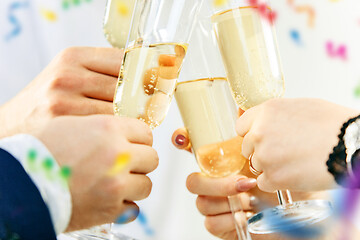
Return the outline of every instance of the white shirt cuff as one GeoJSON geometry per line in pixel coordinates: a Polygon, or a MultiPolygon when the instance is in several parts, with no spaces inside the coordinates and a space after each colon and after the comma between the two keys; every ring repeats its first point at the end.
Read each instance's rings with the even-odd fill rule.
{"type": "Polygon", "coordinates": [[[30,135],[20,134],[0,140],[0,147],[8,152],[16,158],[22,165],[38,189],[49,210],[56,234],[59,234],[65,231],[70,221],[72,205],[68,183],[69,169],[65,168],[60,168],[58,164],[51,154],[41,141],[30,135]]]}

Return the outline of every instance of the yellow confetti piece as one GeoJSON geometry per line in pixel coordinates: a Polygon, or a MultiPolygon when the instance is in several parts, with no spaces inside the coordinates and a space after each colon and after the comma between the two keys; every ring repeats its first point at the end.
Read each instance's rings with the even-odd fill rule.
{"type": "Polygon", "coordinates": [[[43,17],[47,20],[51,22],[55,22],[57,19],[57,15],[54,11],[45,9],[41,9],[41,13],[43,17]]]}
{"type": "Polygon", "coordinates": [[[106,175],[112,177],[113,177],[123,170],[128,164],[130,161],[131,156],[130,153],[124,153],[117,156],[114,164],[112,168],[110,169],[109,170],[106,175]]]}
{"type": "Polygon", "coordinates": [[[119,1],[117,5],[117,9],[119,14],[123,16],[127,16],[129,13],[129,8],[125,2],[121,1],[119,1]]]}
{"type": "Polygon", "coordinates": [[[214,0],[213,5],[214,3],[214,6],[218,7],[226,4],[227,2],[227,0],[214,0]]]}

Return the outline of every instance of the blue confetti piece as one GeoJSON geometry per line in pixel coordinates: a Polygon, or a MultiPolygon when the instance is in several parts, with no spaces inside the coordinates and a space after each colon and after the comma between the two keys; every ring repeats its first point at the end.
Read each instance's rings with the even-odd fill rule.
{"type": "Polygon", "coordinates": [[[137,219],[138,219],[141,225],[143,226],[146,233],[146,234],[150,236],[154,234],[154,233],[153,229],[150,228],[147,222],[146,216],[142,213],[140,212],[137,219]]]}
{"type": "Polygon", "coordinates": [[[118,217],[115,223],[120,224],[124,224],[137,217],[137,219],[147,235],[150,236],[154,235],[154,231],[148,224],[148,222],[146,217],[142,212],[138,212],[138,210],[136,209],[130,209],[126,211],[119,217],[118,217]]]}
{"type": "Polygon", "coordinates": [[[296,44],[301,45],[302,45],[301,35],[298,30],[293,29],[291,30],[290,31],[290,36],[291,38],[296,44]]]}
{"type": "Polygon", "coordinates": [[[115,222],[115,223],[120,224],[124,224],[128,222],[132,219],[133,219],[137,216],[138,216],[139,213],[137,209],[130,209],[126,211],[119,217],[117,219],[115,222]]]}
{"type": "Polygon", "coordinates": [[[5,36],[5,41],[9,41],[17,36],[21,33],[22,29],[22,27],[19,20],[18,19],[15,14],[18,11],[16,10],[23,9],[29,7],[29,2],[27,1],[18,1],[10,4],[8,10],[8,19],[9,23],[13,26],[12,30],[5,36]]]}

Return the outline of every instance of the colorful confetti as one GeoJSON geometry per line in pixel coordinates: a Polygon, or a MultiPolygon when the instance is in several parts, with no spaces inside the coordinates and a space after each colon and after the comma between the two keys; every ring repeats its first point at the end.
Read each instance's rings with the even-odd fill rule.
{"type": "Polygon", "coordinates": [[[11,25],[13,26],[12,30],[5,36],[5,41],[9,41],[14,38],[21,34],[22,28],[22,26],[16,15],[15,15],[18,10],[28,8],[29,6],[29,2],[27,1],[18,1],[10,4],[8,10],[8,15],[7,17],[10,24],[11,25]]]}
{"type": "Polygon", "coordinates": [[[117,4],[117,9],[118,13],[122,16],[126,16],[129,15],[130,9],[128,5],[129,4],[127,4],[123,1],[119,1],[117,4]]]}
{"type": "Polygon", "coordinates": [[[135,208],[131,208],[124,212],[115,222],[115,223],[119,224],[123,224],[127,223],[137,217],[137,219],[143,228],[145,232],[148,236],[150,236],[154,235],[154,231],[148,224],[148,222],[146,216],[140,210],[140,212],[136,209],[135,208]]]}
{"type": "Polygon", "coordinates": [[[44,176],[49,180],[52,181],[58,180],[66,187],[72,173],[71,168],[67,166],[62,166],[59,170],[55,170],[54,168],[56,164],[55,160],[51,157],[47,157],[43,159],[40,161],[37,160],[38,156],[38,152],[34,149],[30,149],[28,152],[26,165],[28,170],[34,173],[37,172],[41,173],[44,176]],[[59,172],[54,172],[57,171],[59,172]]]}
{"type": "Polygon", "coordinates": [[[119,224],[123,224],[127,223],[132,220],[136,218],[139,214],[138,210],[134,208],[133,208],[126,210],[120,217],[119,216],[115,222],[115,223],[119,224]]]}
{"type": "Polygon", "coordinates": [[[45,19],[46,20],[50,22],[55,22],[57,19],[58,18],[56,13],[54,11],[46,9],[42,9],[40,10],[41,14],[45,19]]]}
{"type": "Polygon", "coordinates": [[[51,158],[46,158],[42,161],[44,162],[42,163],[44,168],[47,170],[52,170],[55,164],[53,159],[51,158]]]}
{"type": "Polygon", "coordinates": [[[274,23],[277,17],[277,13],[270,8],[267,4],[263,3],[259,3],[258,0],[249,0],[249,5],[252,6],[257,7],[258,10],[261,16],[265,18],[272,24],[274,23]]]}
{"type": "Polygon", "coordinates": [[[325,45],[328,56],[332,58],[339,58],[345,61],[347,60],[347,49],[346,45],[340,44],[342,45],[337,46],[337,49],[332,41],[327,41],[325,45]]]}
{"type": "Polygon", "coordinates": [[[295,4],[294,0],[289,0],[287,1],[290,6],[294,8],[294,10],[298,13],[305,13],[309,16],[308,17],[307,23],[310,28],[313,28],[315,25],[315,19],[316,15],[315,11],[313,7],[309,5],[295,5],[295,4]]]}
{"type": "Polygon", "coordinates": [[[62,0],[62,4],[61,2],[62,8],[64,10],[69,10],[72,5],[76,7],[80,5],[81,5],[82,1],[83,2],[89,3],[93,1],[91,0],[62,0]]]}
{"type": "Polygon", "coordinates": [[[360,98],[360,83],[358,83],[358,84],[354,89],[354,95],[356,98],[360,98]]]}
{"type": "Polygon", "coordinates": [[[30,149],[28,153],[28,160],[32,162],[34,162],[35,161],[37,157],[37,153],[36,150],[32,149],[30,149]]]}
{"type": "Polygon", "coordinates": [[[107,173],[108,176],[113,177],[117,175],[120,172],[127,166],[130,161],[131,156],[130,153],[124,153],[119,155],[118,155],[115,161],[114,165],[107,173]]]}
{"type": "Polygon", "coordinates": [[[225,5],[227,2],[227,0],[214,0],[213,3],[213,4],[215,7],[219,7],[225,5]]]}
{"type": "Polygon", "coordinates": [[[299,13],[305,13],[309,16],[308,17],[307,23],[309,27],[313,28],[315,24],[315,11],[311,6],[307,5],[302,5],[304,6],[297,6],[295,7],[295,11],[299,13]]]}
{"type": "Polygon", "coordinates": [[[291,30],[290,31],[290,36],[291,38],[296,44],[301,45],[302,45],[302,41],[301,36],[298,30],[294,29],[293,29],[291,30]]]}
{"type": "Polygon", "coordinates": [[[64,180],[68,181],[70,178],[72,173],[71,168],[67,166],[62,166],[64,167],[61,167],[60,171],[60,175],[64,180]]]}
{"type": "Polygon", "coordinates": [[[153,235],[154,235],[154,233],[153,229],[149,227],[147,219],[144,214],[143,214],[140,212],[137,219],[138,219],[140,223],[143,227],[146,234],[150,236],[153,235]]]}

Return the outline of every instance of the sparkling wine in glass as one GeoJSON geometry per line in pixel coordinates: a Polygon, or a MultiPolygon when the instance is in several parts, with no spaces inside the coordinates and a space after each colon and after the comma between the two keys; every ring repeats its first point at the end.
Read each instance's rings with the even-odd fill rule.
{"type": "MultiPolygon", "coordinates": [[[[199,166],[202,172],[210,177],[217,178],[225,177],[238,174],[243,168],[247,160],[241,156],[241,147],[242,139],[236,135],[235,128],[235,121],[237,117],[237,107],[232,97],[226,78],[225,71],[218,48],[210,17],[211,13],[210,3],[208,0],[201,9],[198,23],[196,25],[190,43],[191,43],[180,79],[194,79],[193,81],[179,82],[176,89],[175,94],[176,100],[182,116],[184,124],[189,133],[192,146],[194,152],[199,166]]],[[[241,199],[238,194],[233,196],[228,196],[229,205],[233,216],[237,239],[247,240],[251,239],[247,230],[247,226],[243,211],[241,199]]]]}
{"type": "MultiPolygon", "coordinates": [[[[210,177],[224,177],[239,174],[248,160],[242,156],[241,151],[242,138],[236,135],[235,126],[238,112],[237,107],[232,97],[226,78],[206,78],[192,81],[181,82],[177,84],[175,96],[184,124],[188,132],[192,147],[194,153],[198,164],[203,173],[210,177]]],[[[228,196],[229,203],[234,219],[235,227],[237,235],[237,239],[251,239],[247,230],[246,217],[238,210],[242,210],[242,206],[239,198],[236,194],[235,196],[228,196]]]]}
{"type": "Polygon", "coordinates": [[[114,109],[115,115],[137,118],[145,122],[153,129],[161,124],[165,117],[169,108],[173,94],[180,71],[187,49],[187,43],[159,43],[146,46],[136,46],[126,49],[119,78],[114,104],[114,109]]]}
{"type": "Polygon", "coordinates": [[[131,117],[139,119],[145,122],[153,129],[160,125],[167,113],[187,50],[189,39],[201,5],[204,0],[137,0],[134,11],[133,18],[128,40],[126,46],[114,99],[114,113],[119,116],[131,117]]]}

